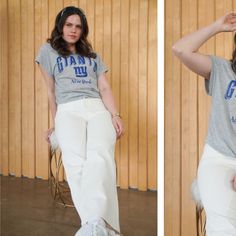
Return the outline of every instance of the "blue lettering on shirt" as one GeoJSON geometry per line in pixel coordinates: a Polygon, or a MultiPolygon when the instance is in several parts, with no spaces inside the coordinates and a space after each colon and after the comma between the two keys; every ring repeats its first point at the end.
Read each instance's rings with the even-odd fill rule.
{"type": "Polygon", "coordinates": [[[78,62],[81,66],[81,64],[85,64],[85,58],[82,56],[78,56],[78,62]]]}
{"type": "Polygon", "coordinates": [[[70,56],[70,65],[76,65],[76,61],[74,57],[72,56],[70,56]]]}
{"type": "Polygon", "coordinates": [[[91,58],[87,58],[89,59],[89,66],[93,65],[92,64],[91,58]]]}
{"type": "Polygon", "coordinates": [[[235,123],[236,125],[236,116],[232,116],[231,119],[232,123],[235,123]]]}
{"type": "Polygon", "coordinates": [[[232,98],[235,93],[235,96],[233,97],[236,97],[236,80],[232,80],[229,84],[226,92],[225,96],[224,96],[226,100],[228,100],[232,98]]]}
{"type": "Polygon", "coordinates": [[[97,70],[97,64],[94,60],[94,64],[93,71],[96,72],[97,70]]]}
{"type": "Polygon", "coordinates": [[[85,66],[77,66],[79,67],[74,67],[76,77],[87,77],[87,67],[85,66]]]}
{"type": "Polygon", "coordinates": [[[64,58],[65,62],[65,67],[69,66],[68,65],[68,58],[66,57],[64,58]]]}
{"type": "Polygon", "coordinates": [[[91,82],[92,84],[91,79],[87,80],[83,79],[79,79],[75,78],[71,80],[71,83],[76,84],[81,84],[79,83],[86,84],[91,84],[91,82]]]}
{"type": "Polygon", "coordinates": [[[59,73],[61,73],[63,70],[62,58],[61,57],[57,57],[56,61],[57,59],[57,64],[59,73]]]}
{"type": "MultiPolygon", "coordinates": [[[[72,55],[68,57],[64,57],[58,56],[56,60],[57,61],[57,65],[59,73],[63,72],[66,67],[70,66],[81,65],[85,65],[86,63],[85,57],[80,55],[76,56],[75,56],[72,55]]],[[[77,69],[75,69],[75,75],[78,77],[83,77],[87,76],[87,71],[86,66],[82,66],[84,67],[80,67],[77,69]],[[80,68],[82,69],[79,69],[80,68]]],[[[89,61],[91,67],[91,60],[89,57],[89,61]]]]}

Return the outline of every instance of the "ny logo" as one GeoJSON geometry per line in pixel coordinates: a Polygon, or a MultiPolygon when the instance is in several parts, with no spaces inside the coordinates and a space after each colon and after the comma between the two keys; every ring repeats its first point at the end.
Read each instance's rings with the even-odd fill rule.
{"type": "Polygon", "coordinates": [[[77,66],[79,67],[74,67],[76,77],[87,77],[87,67],[85,66],[77,66]]]}

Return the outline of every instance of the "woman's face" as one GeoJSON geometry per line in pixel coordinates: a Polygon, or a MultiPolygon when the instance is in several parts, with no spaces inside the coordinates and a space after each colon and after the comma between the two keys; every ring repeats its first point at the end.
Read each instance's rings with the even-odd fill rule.
{"type": "Polygon", "coordinates": [[[65,41],[69,44],[72,45],[76,43],[80,38],[82,30],[82,26],[80,16],[76,14],[68,16],[63,27],[63,34],[62,36],[65,41]]]}

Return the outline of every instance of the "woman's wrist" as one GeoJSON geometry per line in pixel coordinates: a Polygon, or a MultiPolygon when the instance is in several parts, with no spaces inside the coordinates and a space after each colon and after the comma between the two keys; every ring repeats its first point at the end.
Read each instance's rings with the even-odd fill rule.
{"type": "Polygon", "coordinates": [[[112,118],[116,118],[117,117],[121,118],[121,116],[117,111],[116,113],[112,113],[112,118]]]}
{"type": "Polygon", "coordinates": [[[216,21],[210,25],[211,30],[212,28],[212,34],[211,32],[212,36],[213,36],[221,32],[223,32],[223,29],[221,27],[221,23],[218,21],[220,20],[216,21]]]}

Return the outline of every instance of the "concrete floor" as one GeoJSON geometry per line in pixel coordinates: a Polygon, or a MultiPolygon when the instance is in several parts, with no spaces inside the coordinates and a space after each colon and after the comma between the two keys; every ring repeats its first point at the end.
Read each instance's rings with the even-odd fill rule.
{"type": "MultiPolygon", "coordinates": [[[[37,179],[6,177],[0,176],[1,186],[0,191],[1,207],[0,222],[1,236],[73,236],[80,226],[80,221],[77,213],[74,208],[66,207],[66,208],[54,202],[51,195],[49,182],[37,179]]],[[[121,230],[124,236],[157,236],[157,197],[156,192],[142,192],[134,190],[122,190],[118,189],[118,193],[120,210],[120,218],[121,230]]]]}

